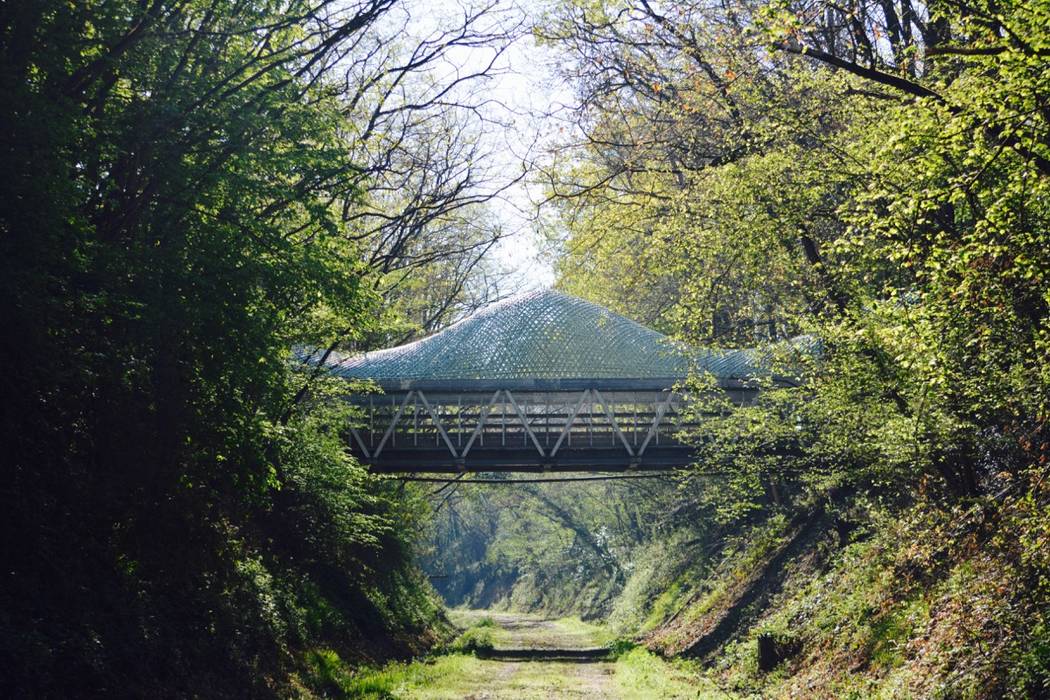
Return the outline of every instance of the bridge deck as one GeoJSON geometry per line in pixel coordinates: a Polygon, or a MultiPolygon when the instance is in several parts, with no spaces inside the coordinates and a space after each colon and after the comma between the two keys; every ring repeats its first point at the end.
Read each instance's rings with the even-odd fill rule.
{"type": "Polygon", "coordinates": [[[605,391],[590,387],[581,391],[537,392],[502,390],[456,393],[415,389],[352,399],[360,414],[350,432],[350,444],[357,457],[377,472],[536,472],[645,471],[674,469],[691,464],[696,449],[678,439],[681,432],[696,428],[702,417],[687,414],[682,396],[672,391],[605,391]]]}

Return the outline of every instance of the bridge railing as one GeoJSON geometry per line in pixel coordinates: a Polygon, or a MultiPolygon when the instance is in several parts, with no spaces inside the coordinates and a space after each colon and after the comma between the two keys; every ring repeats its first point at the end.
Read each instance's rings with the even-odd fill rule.
{"type": "Polygon", "coordinates": [[[680,435],[698,429],[699,422],[687,416],[682,395],[672,391],[602,391],[598,389],[558,392],[528,392],[499,389],[493,391],[454,393],[414,390],[353,398],[360,415],[350,430],[350,443],[357,456],[378,471],[426,471],[560,469],[663,469],[687,465],[692,448],[680,435]]]}

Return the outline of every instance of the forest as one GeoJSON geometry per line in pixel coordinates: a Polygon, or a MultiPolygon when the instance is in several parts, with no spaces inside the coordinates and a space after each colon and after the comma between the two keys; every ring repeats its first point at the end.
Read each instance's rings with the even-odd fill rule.
{"type": "Polygon", "coordinates": [[[1050,0],[10,0],[0,6],[0,432],[5,480],[0,488],[0,696],[35,697],[476,697],[441,685],[479,668],[491,634],[513,637],[518,614],[533,616],[545,635],[599,640],[618,693],[587,685],[490,697],[1050,698],[1050,0]],[[514,293],[548,285],[712,353],[757,347],[788,384],[755,375],[756,402],[735,406],[698,370],[680,385],[698,422],[679,436],[696,447],[692,465],[648,479],[505,484],[471,473],[443,484],[406,482],[372,470],[349,450],[348,427],[361,420],[345,396],[377,388],[327,372],[328,360],[423,339],[514,293]],[[531,240],[551,279],[529,279],[520,240],[531,240]]]}

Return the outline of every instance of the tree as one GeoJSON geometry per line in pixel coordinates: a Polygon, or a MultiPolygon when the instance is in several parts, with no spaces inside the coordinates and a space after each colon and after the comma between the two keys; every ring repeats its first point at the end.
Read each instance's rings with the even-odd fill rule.
{"type": "Polygon", "coordinates": [[[550,180],[550,196],[560,201],[568,229],[560,284],[623,308],[642,298],[643,312],[694,342],[742,347],[809,332],[823,343],[821,363],[789,355],[783,369],[802,373],[805,388],[767,393],[760,405],[737,412],[710,432],[728,431],[710,446],[745,469],[785,467],[786,460],[740,446],[763,445],[765,434],[794,434],[799,468],[818,494],[833,484],[882,485],[906,493],[928,478],[958,497],[1000,488],[1002,475],[1019,475],[1045,458],[1045,393],[1006,379],[1045,377],[1046,267],[1042,262],[1046,141],[1044,7],[1039,3],[916,6],[905,3],[677,5],[671,8],[640,1],[625,6],[562,4],[547,37],[574,52],[569,76],[580,87],[579,142],[552,157],[569,181],[550,180]]]}
{"type": "MultiPolygon", "coordinates": [[[[390,80],[410,81],[435,60],[370,63],[395,8],[393,0],[258,2],[117,2],[19,2],[0,9],[0,125],[5,173],[0,200],[1,357],[6,366],[2,429],[7,479],[2,498],[2,527],[8,535],[1,627],[5,694],[282,695],[285,679],[306,648],[320,645],[359,655],[404,654],[414,638],[422,643],[437,610],[409,561],[421,505],[368,474],[343,453],[338,437],[347,418],[338,387],[297,370],[292,348],[358,341],[381,330],[377,310],[386,273],[428,251],[456,266],[485,247],[455,250],[441,227],[457,203],[482,202],[472,178],[438,205],[437,226],[381,200],[398,164],[365,157],[382,151],[360,116],[365,104],[379,110],[382,130],[405,117],[405,138],[421,145],[450,108],[437,91],[420,106],[402,98],[387,112],[390,80]],[[414,232],[411,246],[381,254],[391,267],[376,269],[382,233],[353,216],[364,209],[414,232]]],[[[468,151],[466,128],[432,144],[453,154],[410,164],[402,175],[423,199],[434,192],[429,173],[451,180],[468,151]]],[[[482,43],[496,36],[474,32],[485,7],[466,17],[460,31],[482,43]]],[[[464,39],[441,37],[438,58],[464,39]]]]}

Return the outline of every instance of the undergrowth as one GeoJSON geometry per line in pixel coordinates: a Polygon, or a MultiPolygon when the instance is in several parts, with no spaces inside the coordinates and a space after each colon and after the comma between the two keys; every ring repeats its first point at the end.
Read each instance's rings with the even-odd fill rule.
{"type": "MultiPolygon", "coordinates": [[[[983,498],[949,507],[922,500],[902,510],[872,508],[870,526],[843,543],[832,530],[782,567],[783,586],[752,622],[742,628],[708,660],[719,683],[736,692],[771,697],[864,698],[1038,698],[1050,694],[1050,638],[1047,621],[1050,606],[1047,507],[1032,496],[998,501],[983,498]],[[778,655],[774,669],[759,670],[758,637],[765,636],[778,655]]],[[[731,548],[706,580],[695,582],[690,610],[683,611],[657,642],[682,633],[681,621],[701,618],[712,609],[712,599],[732,602],[733,589],[761,567],[778,540],[771,533],[784,530],[782,521],[758,530],[766,535],[731,548]]],[[[682,597],[673,584],[667,595],[682,597]]]]}

